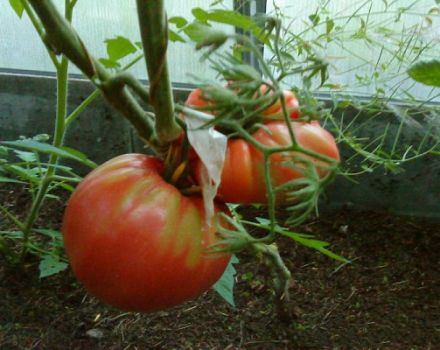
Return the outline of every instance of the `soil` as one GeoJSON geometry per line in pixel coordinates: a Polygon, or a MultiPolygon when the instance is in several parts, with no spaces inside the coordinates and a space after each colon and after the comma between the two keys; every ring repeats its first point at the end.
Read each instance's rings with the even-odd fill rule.
{"type": "MultiPolygon", "coordinates": [[[[0,259],[0,349],[64,349],[316,349],[440,349],[440,225],[427,223],[374,212],[355,212],[346,210],[315,219],[300,227],[295,227],[294,231],[314,234],[317,238],[330,242],[331,250],[350,259],[353,263],[343,265],[316,252],[285,240],[279,242],[280,250],[294,277],[290,292],[296,317],[290,324],[280,321],[274,311],[272,290],[265,285],[268,274],[267,269],[249,255],[240,255],[235,293],[236,309],[229,306],[213,290],[176,308],[149,315],[123,312],[107,306],[96,300],[77,284],[70,271],[43,279],[38,279],[38,261],[29,261],[24,272],[8,269],[0,259]]],[[[53,200],[46,206],[39,224],[45,227],[59,227],[64,202],[53,200]]],[[[23,210],[28,202],[26,194],[8,189],[0,189],[0,203],[23,210]]],[[[256,215],[250,209],[246,215],[256,215]]]]}

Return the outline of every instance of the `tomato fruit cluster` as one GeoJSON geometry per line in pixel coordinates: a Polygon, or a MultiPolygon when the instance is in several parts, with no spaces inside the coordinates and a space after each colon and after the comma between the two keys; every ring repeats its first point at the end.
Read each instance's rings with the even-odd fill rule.
{"type": "MultiPolygon", "coordinates": [[[[268,202],[264,169],[264,157],[261,151],[244,139],[238,138],[230,138],[228,142],[220,186],[218,190],[218,197],[226,202],[244,204],[259,203],[264,205],[268,202]]],[[[291,120],[291,127],[297,143],[303,148],[327,157],[337,162],[341,159],[334,137],[316,121],[306,122],[294,121],[299,118],[299,103],[293,92],[287,90],[283,92],[285,104],[291,120]]],[[[301,161],[311,161],[316,167],[318,174],[322,177],[327,174],[331,164],[321,160],[295,152],[273,153],[269,158],[270,175],[272,186],[276,187],[304,176],[301,170],[301,161]],[[293,162],[297,164],[296,169],[291,166],[293,162]]],[[[253,138],[264,146],[276,148],[288,146],[292,144],[288,125],[282,120],[272,120],[271,116],[282,113],[282,101],[278,98],[272,105],[265,109],[262,113],[265,126],[252,134],[253,138]]],[[[203,99],[202,89],[194,89],[187,98],[186,105],[193,107],[204,107],[212,102],[203,99]]],[[[203,165],[199,159],[193,167],[197,181],[201,181],[203,165]]],[[[260,94],[266,94],[268,89],[266,85],[261,85],[260,94]]],[[[280,193],[277,198],[277,203],[282,204],[285,198],[280,193]]]]}
{"type": "MultiPolygon", "coordinates": [[[[62,230],[66,251],[76,277],[90,293],[105,302],[123,310],[142,312],[151,312],[174,306],[199,295],[211,287],[221,276],[229,263],[230,255],[226,253],[207,254],[207,249],[221,239],[216,233],[216,225],[207,225],[203,200],[199,195],[184,196],[180,190],[163,179],[165,166],[163,161],[155,157],[139,154],[127,154],[112,159],[100,166],[84,178],[70,198],[65,211],[62,230]]],[[[261,151],[244,139],[230,138],[228,143],[218,196],[222,201],[234,203],[267,203],[264,157],[261,151]]],[[[291,127],[297,143],[303,148],[334,160],[339,161],[339,153],[333,136],[316,122],[305,123],[294,120],[298,118],[298,102],[293,93],[285,91],[284,98],[291,120],[291,127]]],[[[312,156],[292,151],[272,153],[269,158],[269,172],[272,185],[276,187],[303,176],[304,161],[313,163],[321,177],[328,173],[329,163],[312,156]]],[[[278,99],[262,113],[265,125],[253,133],[253,138],[263,146],[277,148],[292,145],[288,125],[282,120],[271,120],[270,116],[281,112],[282,102],[278,99]]],[[[194,152],[190,150],[190,169],[196,182],[200,184],[203,165],[194,152]]],[[[186,103],[192,107],[205,106],[210,102],[203,99],[201,89],[196,89],[190,94],[186,103]]],[[[214,211],[227,213],[226,207],[216,202],[214,211]]],[[[281,194],[277,199],[279,204],[284,200],[281,194]]]]}
{"type": "MultiPolygon", "coordinates": [[[[228,143],[218,196],[226,202],[243,204],[260,203],[268,203],[264,170],[264,158],[262,153],[254,146],[241,138],[230,139],[228,143]]],[[[320,126],[317,122],[305,123],[291,122],[296,141],[304,148],[335,160],[339,160],[339,152],[333,137],[329,132],[320,126]]],[[[325,162],[294,152],[273,153],[269,158],[271,182],[274,187],[279,186],[287,182],[304,176],[300,170],[292,168],[289,164],[295,157],[313,162],[321,176],[326,175],[329,165],[325,162]]],[[[260,128],[252,135],[257,141],[266,146],[273,147],[288,146],[292,143],[287,125],[282,121],[267,122],[264,128],[260,128]]],[[[196,170],[197,178],[201,179],[202,163],[198,161],[196,170]]],[[[282,204],[284,198],[281,194],[277,199],[278,204],[282,204]]]]}
{"type": "MultiPolygon", "coordinates": [[[[299,109],[299,104],[298,100],[293,92],[289,90],[284,90],[283,94],[287,110],[291,119],[298,119],[300,114],[299,109]]],[[[203,93],[202,89],[198,88],[191,91],[186,100],[186,105],[193,107],[204,107],[209,106],[211,102],[203,98],[203,93]]],[[[265,117],[270,120],[272,115],[278,114],[282,114],[282,107],[281,100],[278,98],[276,101],[262,112],[263,118],[265,117]]],[[[267,94],[267,85],[262,85],[260,88],[260,94],[267,94]]]]}
{"type": "MultiPolygon", "coordinates": [[[[203,200],[198,196],[186,197],[174,186],[166,182],[161,175],[164,166],[162,161],[157,158],[140,154],[127,154],[115,158],[105,163],[90,173],[79,185],[68,202],[64,217],[62,229],[66,251],[77,279],[95,296],[109,304],[124,310],[143,312],[150,312],[177,305],[188,299],[196,297],[211,287],[221,277],[231,257],[226,254],[206,254],[206,248],[218,241],[214,225],[208,226],[205,219],[203,200]]],[[[217,205],[216,211],[226,211],[224,207],[217,205]]]]}

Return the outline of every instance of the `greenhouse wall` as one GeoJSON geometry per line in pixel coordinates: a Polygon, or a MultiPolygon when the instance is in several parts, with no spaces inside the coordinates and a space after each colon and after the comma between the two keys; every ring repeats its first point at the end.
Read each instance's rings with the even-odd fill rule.
{"type": "MultiPolygon", "coordinates": [[[[124,37],[135,43],[140,42],[140,35],[137,23],[136,1],[105,0],[105,7],[102,0],[99,1],[78,1],[73,20],[73,25],[94,57],[101,58],[107,58],[105,41],[118,36],[124,37]]],[[[0,68],[12,70],[21,70],[43,72],[54,72],[54,68],[45,48],[27,16],[20,19],[14,12],[7,1],[1,1],[0,6],[0,22],[3,28],[0,37],[0,68]]],[[[194,73],[210,78],[214,77],[213,71],[209,69],[209,65],[200,63],[198,55],[191,46],[180,43],[170,43],[168,57],[171,61],[179,63],[170,65],[171,78],[175,82],[189,83],[194,81],[194,73]]],[[[165,1],[169,17],[177,16],[190,17],[192,8],[206,6],[206,1],[202,0],[178,1],[179,0],[165,1]]],[[[145,62],[140,60],[130,71],[137,77],[143,79],[147,78],[145,62]]],[[[225,0],[222,6],[229,9],[233,8],[233,0],[225,0]]],[[[70,74],[81,74],[77,67],[71,66],[70,74]]],[[[58,0],[53,2],[61,9],[65,0],[58,0]]],[[[229,31],[234,30],[230,27],[220,26],[223,30],[229,31]]],[[[127,63],[123,59],[122,64],[127,63]]]]}

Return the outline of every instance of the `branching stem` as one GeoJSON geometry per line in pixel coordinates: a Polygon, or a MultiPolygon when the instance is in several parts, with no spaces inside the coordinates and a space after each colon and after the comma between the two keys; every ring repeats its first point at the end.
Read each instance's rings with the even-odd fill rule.
{"type": "Polygon", "coordinates": [[[125,87],[119,88],[114,88],[110,82],[113,77],[99,62],[90,55],[79,36],[66,19],[61,16],[54,5],[51,0],[29,0],[29,1],[40,20],[45,30],[43,37],[47,45],[57,54],[62,54],[66,57],[73,63],[98,87],[109,102],[113,106],[127,118],[135,127],[140,137],[152,146],[156,145],[156,140],[152,121],[146,117],[145,112],[130,92],[125,87]]]}

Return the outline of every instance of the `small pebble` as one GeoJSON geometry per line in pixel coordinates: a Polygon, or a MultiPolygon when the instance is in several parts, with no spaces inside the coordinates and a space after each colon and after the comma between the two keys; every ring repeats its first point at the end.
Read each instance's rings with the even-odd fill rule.
{"type": "Polygon", "coordinates": [[[91,329],[86,332],[86,335],[92,338],[99,339],[103,338],[104,336],[104,334],[102,330],[98,329],[91,329]]]}

